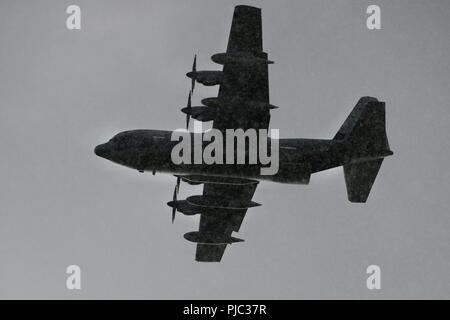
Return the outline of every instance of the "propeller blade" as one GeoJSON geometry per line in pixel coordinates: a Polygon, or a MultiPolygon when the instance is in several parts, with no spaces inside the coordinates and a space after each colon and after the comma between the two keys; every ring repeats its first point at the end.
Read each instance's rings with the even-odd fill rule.
{"type": "Polygon", "coordinates": [[[196,72],[196,65],[197,55],[195,54],[193,63],[192,70],[194,72],[196,72]]]}
{"type": "Polygon", "coordinates": [[[177,177],[176,186],[176,191],[178,195],[179,192],[180,185],[181,179],[181,177],[179,176],[177,177]]]}
{"type": "Polygon", "coordinates": [[[175,187],[173,194],[173,201],[177,201],[177,187],[175,187]]]}
{"type": "MultiPolygon", "coordinates": [[[[177,209],[176,210],[176,206],[174,203],[174,206],[172,208],[172,225],[174,222],[176,213],[177,209]]],[[[176,202],[177,200],[177,188],[175,187],[173,195],[173,201],[176,202]]]]}
{"type": "MultiPolygon", "coordinates": [[[[196,65],[197,55],[195,55],[194,58],[194,60],[192,68],[192,73],[194,73],[195,75],[196,69],[196,65]]],[[[192,77],[191,82],[191,92],[193,92],[195,87],[195,81],[196,83],[195,77],[192,77]]]]}
{"type": "Polygon", "coordinates": [[[186,110],[187,110],[186,115],[186,130],[190,129],[189,128],[190,117],[191,105],[191,92],[189,92],[188,100],[186,110]]]}
{"type": "Polygon", "coordinates": [[[189,126],[190,119],[190,115],[188,113],[186,116],[186,130],[188,130],[189,126]]]}
{"type": "Polygon", "coordinates": [[[190,91],[188,96],[187,107],[189,111],[191,108],[191,98],[192,94],[190,91]]]}

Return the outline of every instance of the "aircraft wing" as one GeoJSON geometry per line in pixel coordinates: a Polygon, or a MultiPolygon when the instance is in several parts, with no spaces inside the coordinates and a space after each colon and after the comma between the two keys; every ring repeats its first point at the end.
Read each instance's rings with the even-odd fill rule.
{"type": "MultiPolygon", "coordinates": [[[[210,201],[210,205],[215,207],[204,210],[200,217],[200,221],[199,234],[208,235],[210,239],[229,239],[233,232],[238,232],[247,210],[247,206],[254,206],[258,204],[252,203],[251,200],[256,189],[257,182],[244,185],[222,184],[216,184],[208,183],[204,185],[203,196],[204,199],[218,199],[210,201]]],[[[196,260],[204,262],[220,262],[228,244],[222,240],[220,244],[198,243],[196,251],[196,260]]]]}
{"type": "Polygon", "coordinates": [[[262,28],[261,9],[247,6],[236,6],[234,13],[226,54],[232,56],[245,57],[245,60],[224,61],[223,76],[218,95],[219,100],[223,102],[223,106],[219,107],[212,127],[220,130],[241,128],[245,130],[249,128],[260,129],[267,129],[270,121],[269,96],[267,54],[263,52],[262,43],[262,28]]]}
{"type": "MultiPolygon", "coordinates": [[[[222,79],[217,100],[220,102],[213,121],[213,128],[218,129],[223,132],[227,129],[269,129],[270,111],[274,107],[269,104],[268,65],[267,55],[262,49],[262,32],[261,9],[247,6],[237,6],[235,9],[226,54],[220,54],[223,59],[218,62],[223,64],[222,79]]],[[[200,210],[200,222],[199,231],[186,234],[184,238],[197,243],[196,256],[196,261],[217,262],[221,260],[227,245],[241,240],[233,237],[231,233],[239,231],[248,208],[260,205],[251,201],[257,186],[257,181],[222,177],[202,177],[208,181],[204,184],[203,195],[187,198],[189,204],[200,210]]]]}
{"type": "MultiPolygon", "coordinates": [[[[234,13],[226,54],[246,57],[246,62],[233,61],[224,63],[222,82],[219,89],[218,99],[224,103],[218,108],[212,127],[223,131],[227,129],[268,129],[270,118],[267,54],[263,52],[262,39],[262,32],[261,9],[247,6],[236,6],[234,13]]],[[[199,233],[209,235],[213,239],[230,239],[233,232],[238,232],[242,223],[248,208],[259,205],[251,201],[258,182],[249,180],[245,183],[235,184],[232,179],[223,178],[220,184],[205,183],[202,198],[208,199],[211,207],[201,213],[199,233]]],[[[197,243],[196,261],[220,262],[227,246],[231,242],[219,244],[197,243]]]]}

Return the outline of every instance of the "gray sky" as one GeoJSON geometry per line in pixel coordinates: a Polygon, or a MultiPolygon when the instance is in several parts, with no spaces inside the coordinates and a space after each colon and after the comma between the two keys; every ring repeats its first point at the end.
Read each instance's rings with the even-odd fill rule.
{"type": "MultiPolygon", "coordinates": [[[[450,298],[450,264],[449,161],[450,92],[447,85],[450,72],[450,4],[447,0],[345,1],[245,1],[263,8],[264,49],[276,63],[270,67],[270,102],[281,107],[272,113],[271,128],[279,128],[281,137],[331,138],[361,96],[370,95],[386,101],[388,138],[395,155],[385,160],[366,205],[348,203],[341,167],[312,176],[309,187],[261,182],[253,200],[264,206],[249,210],[238,236],[247,240],[228,248],[220,265],[194,262],[195,246],[183,239],[183,233],[198,229],[198,217],[178,216],[173,226],[166,202],[171,199],[175,177],[139,173],[95,157],[93,146],[126,129],[146,128],[171,130],[183,126],[184,116],[179,110],[185,103],[190,84],[184,74],[190,69],[194,53],[198,53],[198,68],[220,68],[208,59],[212,54],[225,51],[228,34],[235,1],[111,1],[7,1],[0,2],[0,179],[0,298],[184,298],[205,299],[276,298],[450,298]],[[82,31],[69,31],[65,28],[66,6],[76,2],[82,9],[82,31]],[[68,291],[65,287],[67,265],[76,264],[82,268],[82,291],[68,291]],[[369,31],[365,26],[367,5],[380,4],[382,12],[382,31],[369,31]],[[370,292],[366,287],[366,267],[372,263],[382,267],[382,290],[370,292]]],[[[197,87],[193,102],[216,94],[218,89],[197,87]]],[[[201,192],[201,188],[182,184],[180,198],[201,192]]]]}

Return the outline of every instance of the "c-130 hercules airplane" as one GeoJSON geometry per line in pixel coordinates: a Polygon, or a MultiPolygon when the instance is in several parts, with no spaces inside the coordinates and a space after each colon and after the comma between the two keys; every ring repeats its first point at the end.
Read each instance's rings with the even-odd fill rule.
{"type": "MultiPolygon", "coordinates": [[[[172,209],[172,222],[177,211],[187,215],[200,214],[199,231],[186,233],[183,237],[197,244],[196,260],[204,262],[220,262],[228,244],[244,241],[232,236],[232,232],[238,232],[248,208],[260,205],[251,200],[260,180],[297,184],[308,184],[311,174],[343,165],[348,198],[352,202],[366,202],[373,184],[384,158],[393,154],[389,147],[385,127],[385,103],[371,97],[362,97],[333,139],[279,139],[279,171],[273,175],[261,175],[261,164],[174,164],[171,158],[172,149],[178,143],[171,139],[172,132],[155,130],[135,130],[122,132],[113,137],[110,141],[95,148],[96,155],[133,169],[174,174],[177,178],[173,199],[168,204],[172,209]],[[190,184],[204,184],[203,194],[189,197],[185,200],[176,200],[181,180],[190,184]]],[[[212,127],[224,133],[229,129],[269,129],[270,110],[276,108],[269,103],[268,66],[271,62],[262,47],[262,32],[261,9],[248,6],[235,6],[233,19],[226,53],[212,55],[212,61],[224,66],[222,71],[196,71],[196,57],[192,69],[187,75],[192,81],[187,108],[181,109],[187,116],[187,127],[191,116],[198,121],[213,121],[212,127]],[[218,97],[202,99],[203,106],[191,107],[190,98],[196,82],[206,85],[220,85],[218,97]]],[[[273,143],[269,137],[267,144],[273,143]]]]}

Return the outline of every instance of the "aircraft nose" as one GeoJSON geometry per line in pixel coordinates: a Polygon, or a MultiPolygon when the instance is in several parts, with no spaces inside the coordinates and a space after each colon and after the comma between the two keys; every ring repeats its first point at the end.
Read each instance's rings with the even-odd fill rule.
{"type": "Polygon", "coordinates": [[[94,150],[95,154],[100,157],[105,157],[107,155],[108,151],[106,144],[99,144],[101,145],[97,145],[94,150]]]}

